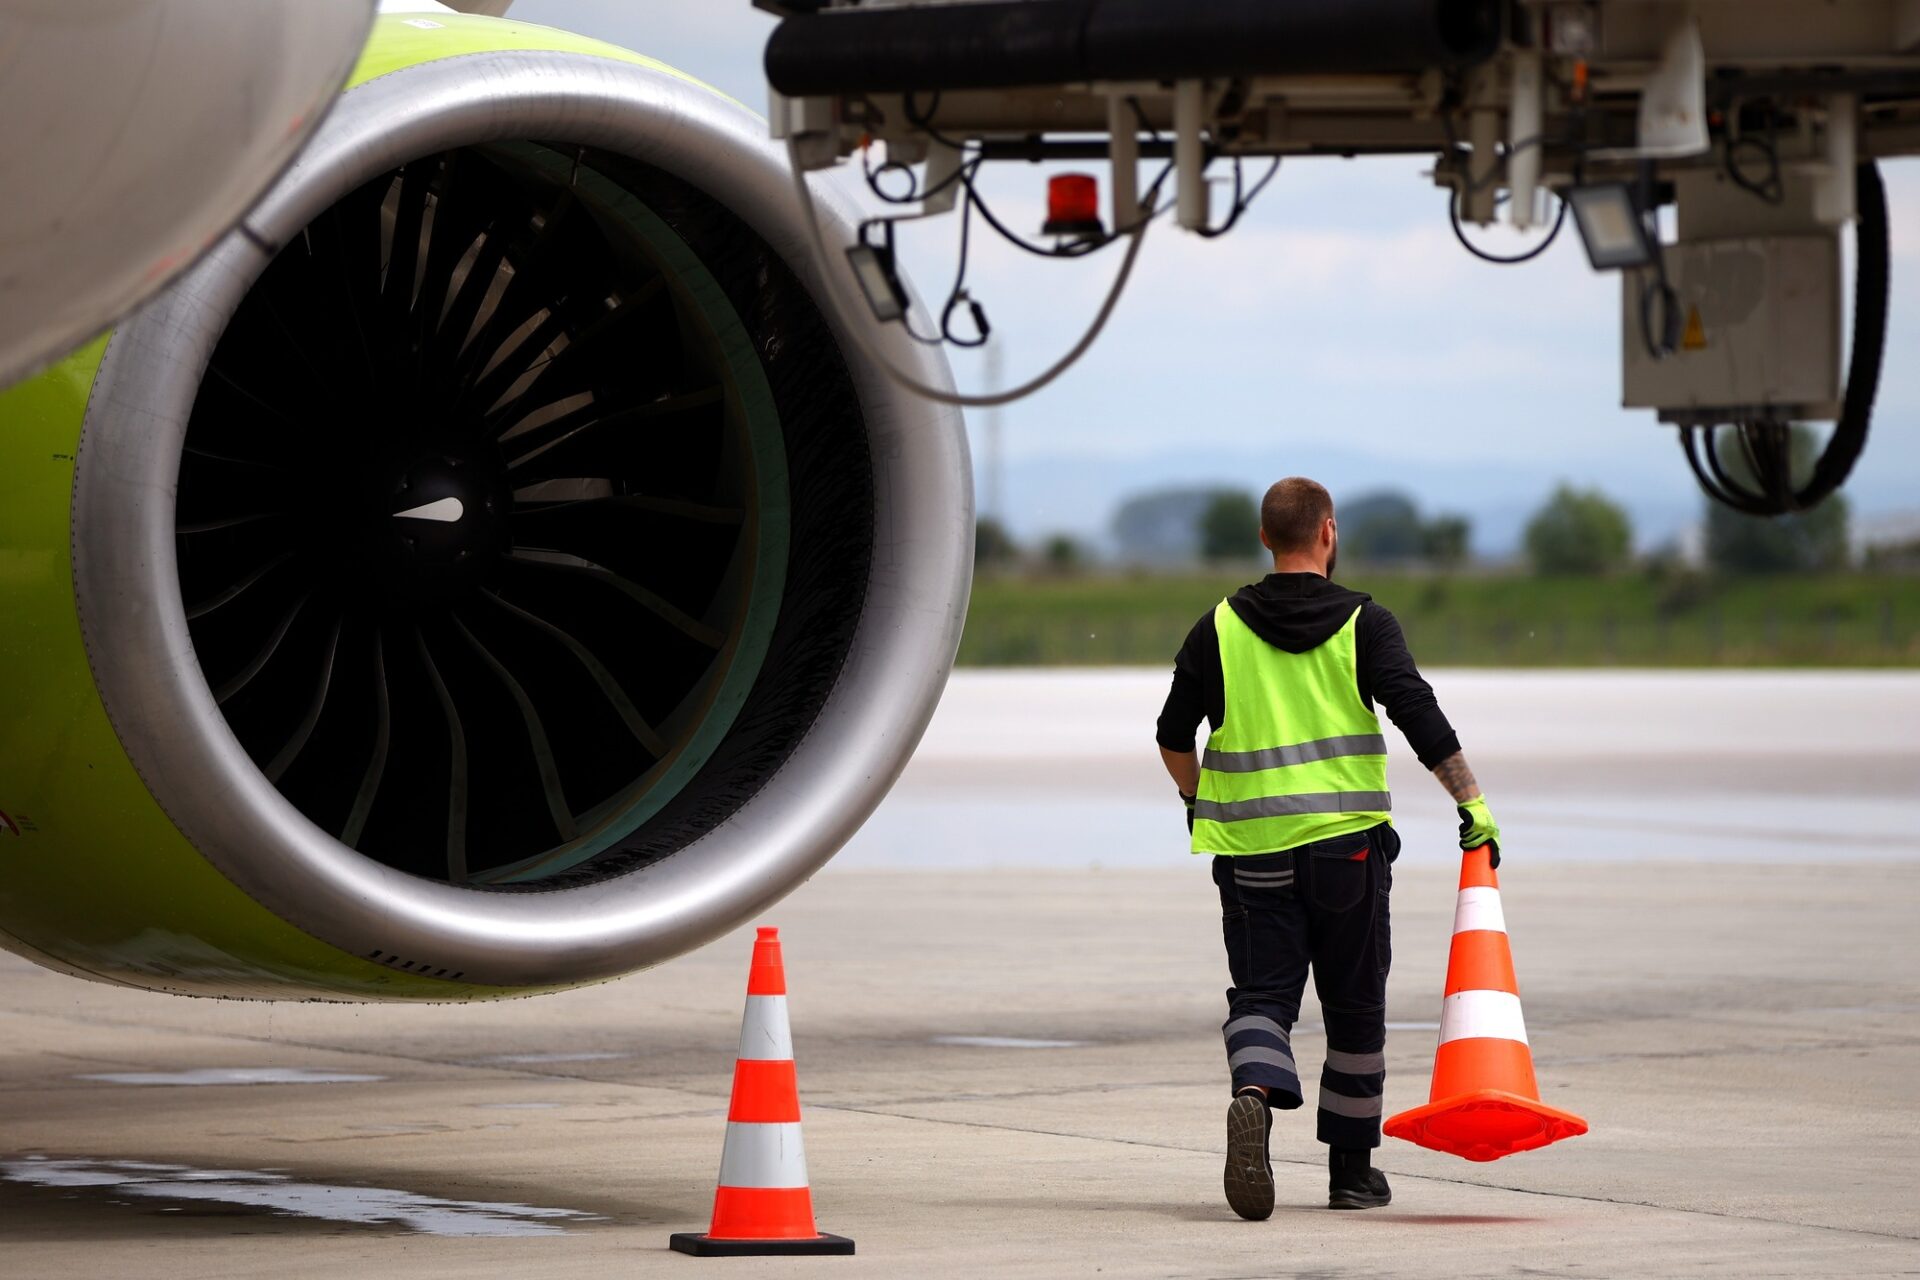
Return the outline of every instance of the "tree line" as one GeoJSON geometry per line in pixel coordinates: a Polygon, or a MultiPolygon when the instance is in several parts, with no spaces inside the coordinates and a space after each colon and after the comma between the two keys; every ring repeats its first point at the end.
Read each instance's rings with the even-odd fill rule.
{"type": "MultiPolygon", "coordinates": [[[[1229,486],[1166,489],[1138,495],[1121,504],[1111,525],[1124,562],[1168,566],[1245,563],[1260,556],[1258,504],[1254,493],[1229,486]]],[[[1821,571],[1845,567],[1849,559],[1849,507],[1844,495],[1836,495],[1810,511],[1772,518],[1751,517],[1703,498],[1703,559],[1715,570],[1737,573],[1821,571]]],[[[1680,558],[1676,547],[1636,556],[1633,525],[1626,508],[1600,490],[1562,482],[1530,515],[1521,542],[1528,565],[1540,575],[1599,576],[1621,572],[1643,562],[1659,568],[1680,558]]],[[[1465,564],[1471,555],[1472,521],[1463,514],[1444,512],[1428,515],[1407,494],[1385,490],[1337,500],[1343,563],[1450,570],[1465,564]]],[[[1020,565],[1052,573],[1075,573],[1091,557],[1077,539],[1058,533],[1029,548],[1019,545],[1000,522],[988,517],[977,524],[976,560],[986,570],[1020,565]]],[[[1794,451],[1798,465],[1810,467],[1816,452],[1810,431],[1796,429],[1794,451]]],[[[1722,449],[1722,466],[1742,478],[1746,462],[1733,448],[1722,449]]]]}

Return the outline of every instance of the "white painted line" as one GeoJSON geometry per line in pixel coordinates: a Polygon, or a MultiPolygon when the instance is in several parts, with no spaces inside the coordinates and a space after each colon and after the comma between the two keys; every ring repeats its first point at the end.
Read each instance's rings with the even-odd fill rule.
{"type": "Polygon", "coordinates": [[[295,1068],[201,1068],[174,1072],[122,1072],[81,1074],[74,1078],[115,1084],[168,1086],[205,1086],[279,1084],[320,1084],[374,1082],[387,1078],[379,1075],[320,1071],[295,1068]]]}

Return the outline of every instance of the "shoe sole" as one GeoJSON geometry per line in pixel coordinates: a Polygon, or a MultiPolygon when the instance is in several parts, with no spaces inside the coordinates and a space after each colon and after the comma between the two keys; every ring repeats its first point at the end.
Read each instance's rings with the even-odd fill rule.
{"type": "Polygon", "coordinates": [[[1338,1210],[1361,1210],[1386,1206],[1391,1203],[1392,1196],[1390,1191],[1383,1196],[1374,1196],[1351,1192],[1334,1193],[1330,1195],[1328,1208],[1338,1210]]]}
{"type": "Polygon", "coordinates": [[[1265,1102],[1253,1095],[1243,1095],[1233,1100],[1228,1113],[1227,1155],[1224,1176],[1225,1196],[1231,1208],[1243,1219],[1258,1221],[1270,1218],[1274,1204],[1274,1185],[1267,1152],[1268,1118],[1265,1102]]]}

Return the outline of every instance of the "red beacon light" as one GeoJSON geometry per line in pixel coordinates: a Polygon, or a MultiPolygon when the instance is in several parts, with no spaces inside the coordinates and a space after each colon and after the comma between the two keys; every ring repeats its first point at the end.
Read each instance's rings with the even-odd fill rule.
{"type": "Polygon", "coordinates": [[[1048,184],[1048,217],[1042,228],[1044,234],[1063,237],[1090,238],[1104,235],[1104,228],[1099,216],[1099,196],[1097,179],[1087,174],[1062,174],[1051,177],[1048,184]]]}

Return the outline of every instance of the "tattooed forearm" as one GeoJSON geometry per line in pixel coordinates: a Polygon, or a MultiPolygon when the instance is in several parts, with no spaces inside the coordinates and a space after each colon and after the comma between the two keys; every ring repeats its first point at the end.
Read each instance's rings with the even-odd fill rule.
{"type": "Polygon", "coordinates": [[[1462,803],[1480,795],[1480,788],[1462,752],[1456,752],[1433,769],[1434,775],[1457,803],[1462,803]]]}

